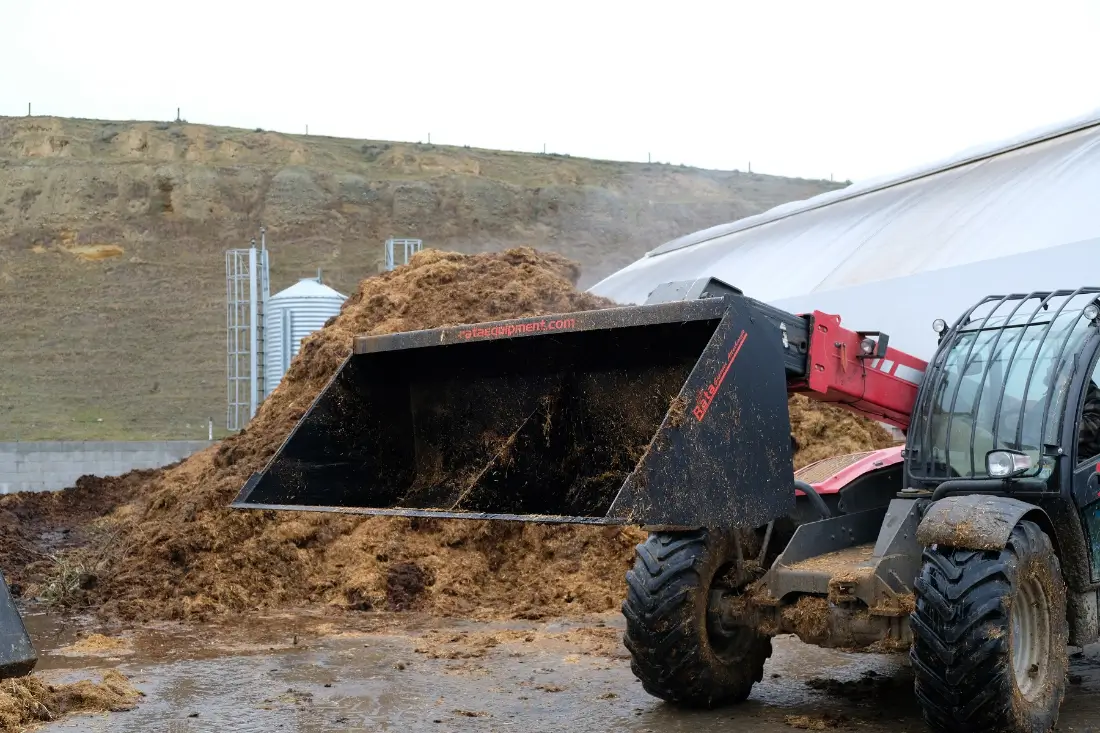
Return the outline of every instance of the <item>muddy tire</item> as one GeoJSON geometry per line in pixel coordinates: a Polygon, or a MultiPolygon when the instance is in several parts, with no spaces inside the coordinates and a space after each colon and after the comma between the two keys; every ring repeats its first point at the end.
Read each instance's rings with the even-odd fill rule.
{"type": "Polygon", "coordinates": [[[727,539],[702,531],[654,533],[636,548],[636,565],[627,573],[628,595],[621,608],[626,620],[625,645],[632,656],[632,671],[649,694],[666,701],[689,707],[710,707],[738,702],[747,698],[753,685],[762,679],[764,663],[772,654],[771,639],[747,627],[732,631],[709,629],[707,607],[711,588],[724,571],[733,548],[727,539]]]}
{"type": "Polygon", "coordinates": [[[937,733],[1046,733],[1055,727],[1064,693],[1068,666],[1066,592],[1057,557],[1048,536],[1035,524],[1024,520],[1015,527],[1005,549],[999,552],[936,548],[925,549],[921,573],[916,585],[916,608],[910,619],[914,640],[910,656],[915,679],[915,691],[928,726],[937,733]]]}

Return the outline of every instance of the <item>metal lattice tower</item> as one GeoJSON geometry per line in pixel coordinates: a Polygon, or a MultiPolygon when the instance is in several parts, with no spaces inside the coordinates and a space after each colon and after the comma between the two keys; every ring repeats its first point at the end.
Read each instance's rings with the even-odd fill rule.
{"type": "MultiPolygon", "coordinates": [[[[260,280],[259,285],[260,291],[257,312],[257,352],[256,361],[258,378],[257,389],[257,408],[264,395],[265,355],[265,328],[266,306],[270,298],[270,279],[268,251],[266,247],[266,228],[262,226],[260,230],[261,238],[259,256],[260,280]]],[[[251,243],[254,249],[255,245],[254,238],[251,243]]]]}
{"type": "Polygon", "coordinates": [[[421,250],[423,245],[422,240],[418,239],[396,239],[392,238],[385,241],[386,265],[385,267],[387,271],[393,271],[398,264],[408,264],[409,260],[413,255],[421,250]],[[395,251],[399,246],[403,251],[403,261],[396,263],[395,251]]]}
{"type": "Polygon", "coordinates": [[[261,229],[261,246],[258,250],[253,239],[249,248],[228,250],[226,254],[227,318],[227,429],[232,432],[240,430],[256,414],[263,390],[263,306],[269,296],[270,286],[268,253],[263,229],[261,229]]]}
{"type": "Polygon", "coordinates": [[[227,429],[232,432],[239,430],[248,420],[251,403],[249,391],[250,374],[249,295],[249,249],[238,249],[226,251],[227,317],[227,429]]]}

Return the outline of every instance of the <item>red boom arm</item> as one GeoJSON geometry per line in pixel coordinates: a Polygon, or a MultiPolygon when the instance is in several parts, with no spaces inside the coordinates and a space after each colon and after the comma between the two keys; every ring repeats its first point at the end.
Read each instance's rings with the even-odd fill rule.
{"type": "Polygon", "coordinates": [[[883,354],[877,339],[873,355],[865,355],[861,349],[861,341],[873,335],[849,330],[840,326],[840,316],[813,311],[808,349],[807,378],[788,382],[788,392],[805,394],[816,401],[835,403],[863,416],[892,425],[904,431],[908,427],[919,384],[927,366],[927,362],[887,346],[883,354]]]}

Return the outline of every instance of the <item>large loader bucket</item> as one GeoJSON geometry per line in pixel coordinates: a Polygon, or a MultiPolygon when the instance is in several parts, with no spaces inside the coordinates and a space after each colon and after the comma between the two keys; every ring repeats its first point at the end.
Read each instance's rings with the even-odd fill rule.
{"type": "Polygon", "coordinates": [[[263,471],[251,476],[232,505],[239,508],[678,527],[759,526],[792,510],[795,502],[783,345],[780,331],[736,296],[604,310],[356,339],[351,355],[263,471]]]}

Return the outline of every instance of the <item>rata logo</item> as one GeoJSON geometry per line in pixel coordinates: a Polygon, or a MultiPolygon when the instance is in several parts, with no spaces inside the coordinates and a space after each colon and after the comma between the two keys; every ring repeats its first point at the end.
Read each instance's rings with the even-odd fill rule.
{"type": "Polygon", "coordinates": [[[747,332],[742,330],[736,342],[727,355],[727,360],[710,384],[698,392],[695,406],[691,412],[700,423],[706,415],[712,402],[747,338],[747,332]]]}

